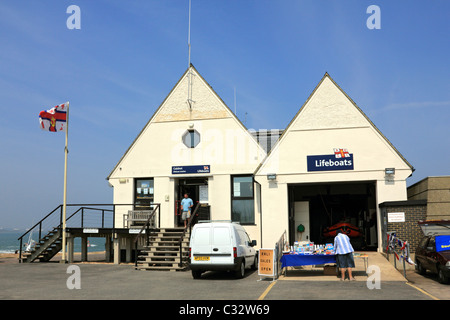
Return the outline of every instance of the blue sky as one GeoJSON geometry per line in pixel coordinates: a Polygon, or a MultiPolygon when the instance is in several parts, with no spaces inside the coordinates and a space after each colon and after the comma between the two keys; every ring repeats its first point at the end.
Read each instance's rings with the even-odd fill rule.
{"type": "MultiPolygon", "coordinates": [[[[38,127],[38,112],[70,100],[68,203],[112,203],[112,189],[106,180],[108,174],[187,68],[188,0],[140,1],[94,0],[44,0],[40,1],[0,0],[0,108],[3,115],[0,119],[0,164],[3,169],[0,191],[0,227],[28,227],[61,203],[63,198],[64,134],[43,132],[38,127]],[[81,8],[81,30],[67,29],[67,7],[74,4],[81,8]]],[[[444,0],[422,1],[346,0],[340,1],[192,0],[192,20],[191,27],[192,63],[230,108],[234,110],[234,89],[236,93],[237,115],[249,129],[284,129],[327,71],[416,169],[408,181],[408,186],[428,176],[449,175],[450,63],[450,2],[444,0]],[[365,21],[371,16],[366,12],[368,5],[379,5],[381,12],[381,29],[369,30],[365,21]]]]}

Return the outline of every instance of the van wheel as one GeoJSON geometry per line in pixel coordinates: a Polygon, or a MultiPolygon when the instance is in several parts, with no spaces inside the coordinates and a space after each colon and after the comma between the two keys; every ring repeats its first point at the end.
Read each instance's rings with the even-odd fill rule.
{"type": "Polygon", "coordinates": [[[243,261],[240,266],[238,270],[235,271],[235,277],[239,279],[242,279],[244,277],[245,273],[245,265],[244,261],[243,261]]]}
{"type": "Polygon", "coordinates": [[[255,255],[254,262],[251,268],[253,270],[257,270],[258,268],[258,257],[259,256],[255,255]]]}
{"type": "Polygon", "coordinates": [[[202,272],[198,270],[192,270],[192,275],[194,279],[200,279],[201,277],[202,272]]]}

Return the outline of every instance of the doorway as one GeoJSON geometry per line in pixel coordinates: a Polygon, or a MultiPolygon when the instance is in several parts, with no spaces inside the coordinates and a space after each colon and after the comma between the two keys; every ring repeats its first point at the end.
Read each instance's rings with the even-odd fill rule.
{"type": "Polygon", "coordinates": [[[175,185],[175,227],[181,227],[185,225],[181,217],[182,210],[181,205],[181,201],[184,197],[184,194],[188,194],[188,197],[192,199],[194,204],[193,211],[199,204],[207,204],[208,178],[182,178],[177,181],[175,185]]]}
{"type": "Polygon", "coordinates": [[[361,182],[322,183],[312,184],[298,184],[289,186],[289,242],[302,241],[310,241],[319,244],[332,243],[337,229],[343,229],[349,236],[355,250],[376,250],[378,243],[376,225],[376,211],[375,182],[361,182]]]}

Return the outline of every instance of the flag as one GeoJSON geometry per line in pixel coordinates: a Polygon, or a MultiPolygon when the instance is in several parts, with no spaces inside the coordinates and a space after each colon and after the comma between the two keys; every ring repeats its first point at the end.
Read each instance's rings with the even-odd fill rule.
{"type": "Polygon", "coordinates": [[[350,155],[347,149],[338,149],[334,148],[334,153],[336,158],[343,158],[350,157],[350,155]]]}
{"type": "Polygon", "coordinates": [[[41,129],[45,131],[55,132],[62,131],[66,131],[67,119],[68,103],[64,103],[54,107],[52,109],[48,110],[41,111],[39,115],[40,125],[41,129]]]}

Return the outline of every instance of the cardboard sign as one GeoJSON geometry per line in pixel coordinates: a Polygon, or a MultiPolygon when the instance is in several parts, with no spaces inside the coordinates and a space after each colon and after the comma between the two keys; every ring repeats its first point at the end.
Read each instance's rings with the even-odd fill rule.
{"type": "Polygon", "coordinates": [[[259,251],[258,268],[258,274],[261,276],[266,276],[271,277],[275,276],[275,258],[274,249],[260,249],[259,251]]]}

